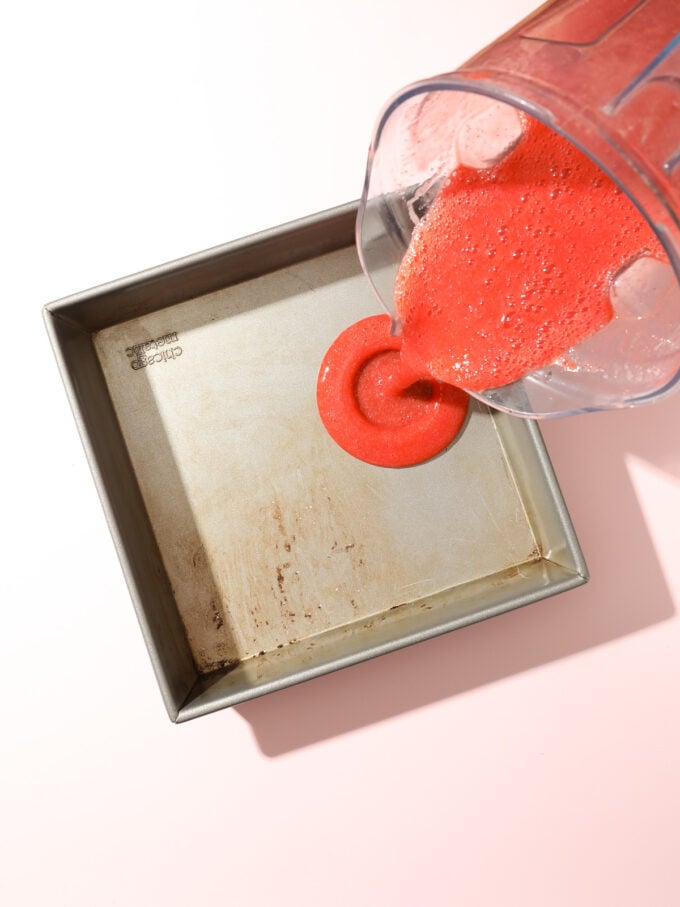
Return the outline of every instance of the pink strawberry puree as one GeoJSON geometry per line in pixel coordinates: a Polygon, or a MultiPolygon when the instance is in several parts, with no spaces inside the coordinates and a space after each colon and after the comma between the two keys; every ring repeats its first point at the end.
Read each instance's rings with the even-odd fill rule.
{"type": "Polygon", "coordinates": [[[524,136],[510,154],[497,165],[484,171],[459,166],[448,178],[424,220],[417,227],[400,268],[395,287],[396,306],[403,324],[402,356],[412,366],[441,380],[476,392],[507,384],[549,363],[605,325],[614,317],[608,293],[613,276],[642,252],[663,259],[664,251],[645,220],[624,194],[589,158],[556,132],[526,116],[524,136]]]}
{"type": "Polygon", "coordinates": [[[401,338],[390,334],[391,319],[386,315],[377,315],[359,321],[342,332],[326,353],[319,372],[317,387],[317,406],[326,429],[339,446],[357,458],[375,465],[395,467],[411,466],[431,458],[448,446],[458,433],[466,417],[469,399],[464,391],[412,371],[405,366],[400,356],[401,338]]]}
{"type": "Polygon", "coordinates": [[[400,338],[391,337],[388,316],[365,319],[342,333],[326,354],[319,376],[316,399],[323,423],[339,445],[357,458],[382,466],[405,466],[424,461],[448,445],[463,425],[468,396],[461,389],[481,391],[507,384],[550,363],[612,320],[610,286],[617,273],[642,254],[665,259],[663,249],[640,213],[616,185],[582,152],[548,127],[523,115],[524,131],[521,140],[499,164],[480,170],[460,165],[449,176],[427,214],[415,230],[395,283],[395,301],[404,331],[400,338]]]}

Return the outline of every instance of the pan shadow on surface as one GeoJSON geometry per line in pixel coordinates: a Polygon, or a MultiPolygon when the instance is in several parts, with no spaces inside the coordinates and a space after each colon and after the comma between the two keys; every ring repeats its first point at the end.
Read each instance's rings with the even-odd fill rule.
{"type": "Polygon", "coordinates": [[[600,413],[547,423],[541,428],[590,570],[589,584],[542,602],[238,706],[236,710],[250,724],[262,753],[272,757],[340,735],[629,635],[674,616],[673,592],[668,586],[625,462],[630,455],[649,462],[673,481],[680,478],[680,393],[655,405],[613,413],[600,413]]]}

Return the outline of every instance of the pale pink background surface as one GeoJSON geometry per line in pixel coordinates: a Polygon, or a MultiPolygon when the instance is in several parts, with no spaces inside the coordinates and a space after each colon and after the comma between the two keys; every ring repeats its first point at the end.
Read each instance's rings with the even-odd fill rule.
{"type": "Polygon", "coordinates": [[[680,812],[680,557],[680,395],[650,408],[547,424],[543,431],[590,568],[591,584],[518,612],[178,728],[167,719],[39,317],[40,305],[54,298],[354,198],[361,189],[366,145],[377,110],[398,86],[454,66],[532,9],[533,0],[385,2],[249,4],[125,2],[107,8],[66,0],[18,7],[5,16],[1,73],[6,91],[3,154],[3,398],[2,723],[0,734],[0,903],[10,905],[169,905],[238,903],[254,905],[461,905],[465,907],[673,907],[680,902],[678,819],[680,812]]]}

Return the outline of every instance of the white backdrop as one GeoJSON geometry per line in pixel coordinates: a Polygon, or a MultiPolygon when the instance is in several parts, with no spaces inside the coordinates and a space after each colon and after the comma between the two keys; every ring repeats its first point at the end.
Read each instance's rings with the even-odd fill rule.
{"type": "Polygon", "coordinates": [[[9,905],[175,905],[217,903],[308,905],[456,904],[462,907],[677,904],[676,819],[680,805],[678,714],[680,634],[677,627],[680,460],[678,405],[669,402],[667,429],[658,415],[616,414],[547,427],[546,435],[593,572],[593,583],[537,609],[529,609],[231,711],[174,728],[165,713],[40,318],[44,302],[359,196],[371,128],[384,101],[404,83],[453,68],[532,9],[534,0],[313,3],[309,0],[183,3],[146,1],[97,4],[65,0],[14,5],[2,17],[2,273],[4,277],[2,571],[0,902],[9,905]]]}

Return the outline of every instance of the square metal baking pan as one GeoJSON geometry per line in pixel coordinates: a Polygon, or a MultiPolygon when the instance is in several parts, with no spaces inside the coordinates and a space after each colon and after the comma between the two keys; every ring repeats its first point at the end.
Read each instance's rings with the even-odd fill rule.
{"type": "Polygon", "coordinates": [[[326,348],[345,326],[378,310],[353,246],[356,205],[350,204],[47,305],[45,320],[169,714],[174,721],[184,721],[539,600],[586,582],[587,570],[536,424],[494,412],[476,402],[460,438],[439,457],[412,469],[386,470],[356,461],[334,445],[322,427],[315,406],[316,373],[326,348]]]}

